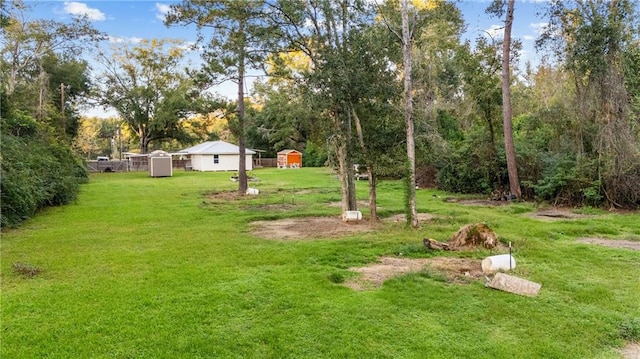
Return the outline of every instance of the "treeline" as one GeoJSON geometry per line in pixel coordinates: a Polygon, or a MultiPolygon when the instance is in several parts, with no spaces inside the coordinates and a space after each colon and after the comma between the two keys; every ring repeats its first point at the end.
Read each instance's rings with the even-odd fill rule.
{"type": "MultiPolygon", "coordinates": [[[[549,23],[536,42],[536,49],[546,57],[540,65],[519,67],[521,42],[513,41],[510,51],[513,74],[510,85],[513,110],[513,132],[522,197],[559,204],[638,208],[640,203],[640,33],[637,1],[573,1],[552,1],[544,6],[549,23]]],[[[272,61],[273,74],[288,74],[284,77],[273,77],[255,89],[261,108],[249,130],[250,141],[264,146],[279,143],[304,151],[307,144],[324,146],[330,153],[337,148],[334,143],[338,135],[347,140],[353,163],[363,163],[372,158],[373,170],[381,176],[406,177],[405,132],[401,76],[397,76],[401,64],[399,2],[390,1],[375,8],[369,18],[365,10],[360,10],[359,15],[345,20],[348,36],[325,54],[307,44],[272,61]],[[359,117],[366,146],[359,145],[357,135],[339,127],[346,123],[354,128],[359,117]]],[[[453,2],[426,1],[423,8],[413,7],[412,67],[417,166],[442,190],[465,193],[481,193],[500,197],[509,191],[503,132],[501,87],[502,39],[482,35],[473,41],[463,41],[461,36],[465,28],[462,15],[453,2]]],[[[502,14],[502,4],[498,0],[487,9],[490,14],[502,14]]],[[[314,44],[331,37],[319,34],[314,44]]],[[[338,8],[333,14],[343,21],[338,8]]],[[[355,5],[349,13],[358,13],[355,5]]]]}
{"type": "MultiPolygon", "coordinates": [[[[462,40],[466,25],[456,2],[435,0],[341,1],[185,1],[172,5],[165,22],[167,26],[197,25],[202,67],[184,68],[185,45],[173,39],[149,39],[136,44],[120,44],[110,51],[96,46],[97,66],[91,75],[81,53],[105,38],[81,18],[65,24],[43,19],[23,23],[26,8],[21,2],[2,0],[3,55],[2,118],[2,226],[15,224],[43,206],[72,201],[86,176],[75,155],[88,159],[102,154],[116,157],[122,151],[175,150],[200,141],[220,138],[265,151],[268,157],[287,147],[303,152],[306,165],[329,165],[340,172],[344,210],[356,209],[353,164],[365,165],[370,174],[370,198],[375,202],[376,178],[406,178],[409,206],[416,178],[448,191],[502,196],[510,190],[503,123],[503,65],[509,63],[513,134],[521,197],[560,204],[638,208],[640,201],[640,35],[637,1],[555,0],[540,5],[549,23],[536,42],[536,50],[546,58],[541,64],[520,66],[521,43],[515,38],[505,50],[502,38],[479,33],[475,40],[462,40]],[[105,121],[78,117],[77,105],[88,99],[117,111],[117,118],[105,121]],[[223,78],[239,83],[239,98],[232,102],[209,94],[223,78]],[[267,75],[255,83],[252,93],[244,94],[245,75],[260,70],[267,75]]],[[[505,1],[488,3],[487,13],[504,22],[505,1]]],[[[519,22],[517,5],[513,22],[519,22]]]]}
{"type": "Polygon", "coordinates": [[[31,217],[41,208],[70,203],[77,197],[80,184],[87,181],[88,177],[83,164],[72,151],[70,144],[76,133],[79,117],[73,105],[88,92],[89,80],[87,64],[77,58],[82,41],[97,39],[99,34],[80,18],[66,25],[41,19],[28,23],[20,22],[11,9],[20,11],[24,9],[21,3],[9,4],[3,0],[0,21],[2,32],[2,86],[0,94],[1,209],[0,214],[2,227],[14,226],[31,217]]]}

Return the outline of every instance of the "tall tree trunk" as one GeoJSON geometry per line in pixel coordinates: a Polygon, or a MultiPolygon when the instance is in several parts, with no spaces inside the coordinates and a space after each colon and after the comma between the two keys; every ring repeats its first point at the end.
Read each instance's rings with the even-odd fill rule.
{"type": "Polygon", "coordinates": [[[339,110],[335,109],[332,113],[334,124],[335,135],[331,137],[331,142],[335,149],[336,158],[338,163],[338,171],[341,187],[341,203],[342,215],[351,208],[350,200],[347,164],[346,155],[346,143],[343,132],[341,131],[339,110]]]}
{"type": "Polygon", "coordinates": [[[344,132],[346,138],[344,142],[346,171],[346,177],[348,192],[348,206],[350,211],[354,211],[358,210],[357,203],[355,183],[354,166],[352,153],[349,149],[349,146],[352,142],[352,133],[351,114],[348,108],[343,111],[346,115],[346,121],[343,127],[344,132]]]}
{"type": "Polygon", "coordinates": [[[407,211],[406,215],[408,224],[415,228],[419,226],[417,215],[416,200],[416,190],[415,185],[416,181],[415,168],[415,145],[414,132],[413,109],[412,76],[412,56],[411,52],[412,48],[412,35],[409,27],[408,0],[402,0],[401,12],[402,22],[402,45],[404,69],[404,86],[405,108],[406,131],[407,153],[408,176],[407,183],[407,211]]]}
{"type": "MultiPolygon", "coordinates": [[[[239,164],[238,179],[239,186],[238,191],[240,195],[245,195],[248,188],[248,183],[246,169],[245,129],[245,115],[244,92],[245,53],[246,50],[242,42],[238,58],[238,92],[237,105],[238,127],[239,164]]],[[[244,23],[240,21],[239,28],[239,36],[244,37],[244,23]]]]}
{"type": "Polygon", "coordinates": [[[150,140],[147,136],[146,134],[140,136],[140,142],[141,154],[147,154],[148,152],[148,146],[150,142],[150,140]]]}
{"type": "Polygon", "coordinates": [[[513,20],[514,6],[515,0],[508,0],[503,45],[502,68],[502,88],[503,110],[503,124],[505,147],[507,165],[509,180],[511,194],[520,197],[521,195],[521,190],[518,177],[516,154],[513,137],[512,118],[512,112],[510,86],[510,54],[511,32],[513,20]]]}
{"type": "Polygon", "coordinates": [[[375,179],[373,175],[373,163],[365,145],[361,123],[358,115],[354,108],[352,108],[352,111],[359,143],[364,158],[367,171],[369,190],[370,223],[373,224],[377,222],[376,190],[376,186],[375,179]]]}

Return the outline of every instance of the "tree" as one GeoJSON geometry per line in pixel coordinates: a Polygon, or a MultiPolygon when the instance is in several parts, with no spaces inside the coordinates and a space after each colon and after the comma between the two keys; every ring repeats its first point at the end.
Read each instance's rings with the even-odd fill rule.
{"type": "MultiPolygon", "coordinates": [[[[2,19],[3,23],[2,50],[3,70],[4,77],[3,82],[6,86],[7,95],[12,95],[16,87],[35,80],[44,88],[47,84],[47,79],[41,61],[51,54],[64,54],[66,58],[77,57],[84,50],[104,38],[104,34],[92,27],[87,18],[81,17],[74,17],[68,24],[51,20],[41,20],[27,21],[25,13],[31,9],[21,1],[11,1],[11,5],[7,7],[6,12],[2,19]]],[[[46,90],[41,89],[40,93],[46,90]]]]}
{"type": "MultiPolygon", "coordinates": [[[[280,14],[279,23],[290,43],[293,52],[302,52],[311,64],[294,72],[293,78],[298,80],[304,97],[319,114],[317,124],[312,127],[326,130],[326,136],[341,182],[342,212],[357,210],[354,170],[354,163],[365,164],[369,175],[371,222],[377,221],[375,188],[377,175],[382,168],[377,155],[384,152],[380,148],[385,144],[386,153],[395,153],[398,143],[383,140],[384,133],[375,131],[383,128],[393,101],[397,100],[397,82],[394,70],[390,65],[392,58],[386,39],[379,27],[375,25],[373,8],[364,1],[336,1],[325,0],[314,2],[280,1],[274,6],[280,14]],[[384,108],[387,113],[376,112],[384,108]],[[378,136],[378,141],[369,140],[378,136]]],[[[281,73],[290,73],[290,69],[281,73]]],[[[392,114],[398,116],[397,111],[392,114]]]]}
{"type": "Polygon", "coordinates": [[[413,111],[412,68],[412,47],[413,29],[409,23],[409,9],[408,0],[402,0],[401,7],[402,29],[402,47],[403,61],[404,83],[404,107],[406,126],[406,135],[408,170],[407,188],[408,196],[407,222],[410,223],[412,227],[417,228],[419,224],[417,216],[415,178],[415,144],[413,111]]]}
{"type": "MultiPolygon", "coordinates": [[[[522,196],[519,182],[515,148],[513,137],[512,112],[511,97],[510,63],[511,53],[511,33],[513,21],[514,7],[515,0],[508,0],[507,7],[503,41],[502,46],[502,74],[501,78],[502,90],[503,124],[503,128],[507,166],[509,178],[510,189],[510,193],[518,197],[522,196]]],[[[494,0],[493,7],[494,14],[499,15],[503,12],[504,4],[504,0],[494,0]]],[[[487,11],[491,12],[491,6],[487,11]]]]}
{"type": "Polygon", "coordinates": [[[352,34],[368,20],[368,14],[362,1],[337,1],[323,0],[315,2],[305,2],[282,0],[272,6],[277,15],[274,19],[288,40],[291,50],[300,51],[308,57],[311,63],[309,70],[301,73],[307,89],[306,93],[313,102],[312,106],[318,109],[328,121],[327,126],[330,130],[327,136],[327,141],[334,151],[341,183],[342,212],[357,210],[353,164],[353,108],[358,92],[352,85],[357,83],[355,67],[350,56],[352,34]]]}
{"type": "MultiPolygon", "coordinates": [[[[416,128],[415,124],[416,118],[415,102],[416,84],[414,77],[416,70],[414,60],[414,53],[418,53],[415,41],[420,40],[420,36],[426,34],[425,30],[429,21],[435,19],[430,16],[434,9],[442,6],[441,2],[432,0],[418,1],[400,0],[399,4],[395,1],[388,1],[377,9],[379,15],[390,32],[394,35],[401,45],[402,63],[400,67],[404,86],[403,97],[403,111],[405,122],[406,146],[406,211],[407,223],[416,228],[420,225],[417,216],[416,189],[416,128]],[[397,18],[398,12],[400,16],[397,18]]],[[[429,92],[428,87],[431,83],[420,89],[424,94],[429,92]]],[[[440,13],[446,17],[446,13],[440,13]]]]}
{"type": "Polygon", "coordinates": [[[67,22],[37,19],[31,21],[27,20],[31,7],[26,5],[21,1],[12,1],[7,5],[2,2],[2,19],[3,35],[0,39],[2,48],[2,58],[0,65],[2,72],[2,90],[8,95],[7,100],[12,102],[15,106],[27,111],[40,121],[48,122],[63,140],[73,137],[77,128],[77,116],[73,104],[82,100],[88,89],[88,64],[79,58],[81,53],[103,38],[103,34],[93,28],[86,18],[73,18],[67,22]]]}
{"type": "Polygon", "coordinates": [[[67,140],[75,134],[75,104],[85,93],[87,82],[87,65],[79,57],[85,48],[101,37],[100,33],[91,27],[86,19],[75,18],[65,23],[49,20],[27,21],[29,8],[20,1],[0,1],[0,16],[2,56],[0,62],[2,73],[2,85],[0,89],[0,148],[2,166],[0,223],[2,227],[16,225],[35,214],[39,210],[47,206],[62,205],[74,200],[79,190],[79,185],[88,179],[84,167],[71,151],[67,140]],[[73,82],[72,90],[61,84],[73,82]]]}
{"type": "Polygon", "coordinates": [[[181,4],[171,5],[171,10],[164,22],[168,25],[195,25],[198,30],[198,41],[204,45],[202,56],[205,63],[201,76],[213,83],[230,79],[237,84],[237,100],[236,104],[237,118],[236,134],[240,153],[238,190],[241,195],[245,194],[248,186],[247,179],[245,157],[245,79],[247,71],[258,67],[263,63],[266,56],[273,48],[275,28],[271,26],[266,17],[267,7],[263,0],[203,0],[189,1],[185,0],[181,4]],[[213,31],[205,35],[205,29],[213,31]]]}
{"type": "Polygon", "coordinates": [[[124,121],[132,133],[139,141],[141,153],[146,153],[151,142],[165,139],[190,140],[184,129],[183,119],[194,110],[194,105],[199,95],[194,85],[180,69],[184,55],[180,42],[173,40],[145,40],[136,46],[130,44],[113,49],[113,56],[101,55],[105,70],[102,75],[104,91],[100,101],[105,105],[113,107],[124,121]]]}
{"type": "Polygon", "coordinates": [[[592,123],[595,129],[593,140],[576,157],[576,163],[584,162],[582,158],[592,159],[596,165],[596,176],[592,178],[590,190],[602,195],[610,206],[621,207],[637,206],[640,201],[640,190],[637,185],[640,181],[640,164],[638,152],[638,136],[632,132],[635,120],[630,107],[631,99],[628,86],[632,84],[633,73],[625,66],[625,60],[633,51],[638,35],[638,10],[634,2],[627,0],[615,0],[608,2],[593,0],[581,0],[573,2],[553,1],[549,7],[550,24],[538,40],[538,46],[550,45],[554,54],[572,76],[576,92],[576,105],[581,121],[592,123]]]}

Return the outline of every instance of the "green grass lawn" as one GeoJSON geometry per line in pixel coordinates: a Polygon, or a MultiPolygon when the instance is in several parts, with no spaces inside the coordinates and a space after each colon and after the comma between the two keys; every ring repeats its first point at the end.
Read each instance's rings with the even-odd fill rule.
{"type": "MultiPolygon", "coordinates": [[[[261,190],[260,196],[226,201],[211,199],[208,194],[236,189],[226,173],[175,172],[171,178],[150,178],[147,173],[109,173],[92,175],[75,204],[46,210],[20,228],[1,233],[2,315],[1,358],[520,358],[616,358],[625,338],[640,339],[640,252],[576,243],[578,236],[640,240],[640,213],[616,214],[591,209],[589,218],[548,222],[526,216],[537,209],[535,204],[513,204],[501,207],[469,206],[444,201],[448,194],[431,190],[418,190],[418,210],[439,216],[416,230],[388,223],[368,233],[356,233],[340,238],[288,241],[255,238],[250,229],[250,221],[314,215],[340,215],[340,209],[327,204],[340,200],[339,181],[325,169],[304,168],[297,170],[262,169],[253,172],[261,181],[250,185],[261,190]],[[355,291],[335,283],[330,278],[353,275],[348,268],[373,262],[382,255],[435,256],[422,248],[422,237],[446,241],[459,227],[472,222],[487,222],[504,242],[512,241],[518,266],[515,274],[542,284],[542,291],[533,299],[485,288],[482,282],[455,285],[427,272],[404,275],[388,281],[379,290],[355,291]],[[17,264],[42,271],[31,278],[14,270],[17,264]]],[[[400,181],[382,181],[379,186],[379,214],[386,216],[403,212],[403,189],[400,181]]],[[[446,253],[446,255],[482,258],[487,252],[446,253]]],[[[368,198],[365,181],[358,183],[359,200],[368,198]]]]}

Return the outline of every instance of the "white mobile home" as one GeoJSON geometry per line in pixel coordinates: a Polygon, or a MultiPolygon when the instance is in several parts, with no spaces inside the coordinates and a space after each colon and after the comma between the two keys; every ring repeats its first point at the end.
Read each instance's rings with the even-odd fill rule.
{"type": "MultiPolygon", "coordinates": [[[[192,169],[198,171],[239,171],[239,146],[222,141],[209,141],[180,151],[177,153],[188,155],[191,160],[192,169]]],[[[253,165],[252,156],[256,153],[252,150],[246,149],[245,158],[246,170],[253,170],[253,165]]]]}

